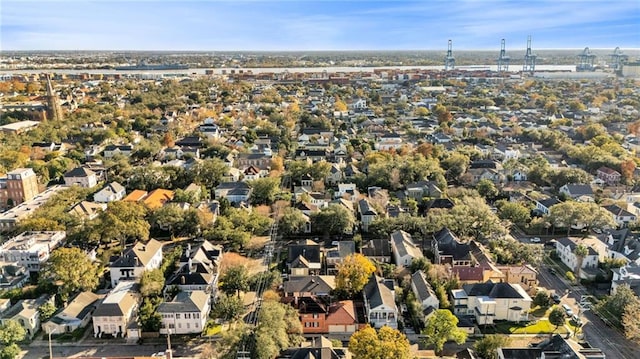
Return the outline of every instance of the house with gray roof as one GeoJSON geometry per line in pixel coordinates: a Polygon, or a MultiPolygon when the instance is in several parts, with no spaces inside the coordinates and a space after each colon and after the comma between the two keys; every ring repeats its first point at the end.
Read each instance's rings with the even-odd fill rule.
{"type": "Polygon", "coordinates": [[[333,274],[337,273],[337,266],[342,263],[347,256],[352,255],[356,253],[354,241],[338,241],[337,246],[327,249],[325,255],[325,260],[327,268],[327,274],[333,274]]]}
{"type": "Polygon", "coordinates": [[[613,204],[613,205],[604,206],[603,208],[610,212],[619,229],[620,228],[626,228],[631,223],[637,220],[637,216],[636,215],[617,205],[613,204]]]}
{"type": "Polygon", "coordinates": [[[424,257],[421,249],[414,243],[410,234],[401,230],[399,230],[392,233],[390,237],[391,247],[396,266],[409,266],[412,262],[415,259],[424,257]]]}
{"type": "Polygon", "coordinates": [[[595,202],[595,195],[592,188],[590,184],[566,184],[559,188],[559,192],[564,194],[568,197],[580,202],[595,202]]]}
{"type": "Polygon", "coordinates": [[[498,358],[503,359],[533,359],[544,358],[553,359],[557,358],[566,359],[606,359],[605,354],[599,348],[584,347],[579,344],[570,344],[567,339],[563,338],[562,335],[556,334],[551,337],[537,344],[533,344],[526,348],[504,347],[497,349],[498,358]]]}
{"type": "Polygon", "coordinates": [[[434,309],[439,309],[439,300],[430,284],[427,281],[425,273],[420,269],[411,276],[411,288],[417,300],[420,304],[424,314],[431,313],[434,309]]]}
{"type": "Polygon", "coordinates": [[[394,281],[381,278],[376,275],[372,275],[363,289],[365,313],[369,324],[376,329],[386,325],[392,328],[397,328],[398,309],[395,302],[395,298],[394,281]]]}
{"type": "Polygon", "coordinates": [[[138,283],[131,281],[120,281],[116,286],[104,299],[97,307],[93,314],[93,328],[95,337],[101,337],[108,335],[115,337],[125,337],[128,333],[128,328],[130,324],[136,322],[137,314],[137,309],[141,300],[140,296],[138,283]]]}
{"type": "Polygon", "coordinates": [[[377,212],[366,198],[362,198],[358,203],[358,211],[360,219],[362,230],[367,233],[369,225],[379,216],[377,212]]]}
{"type": "Polygon", "coordinates": [[[125,187],[115,181],[108,184],[102,189],[94,194],[94,201],[100,203],[105,203],[109,202],[118,201],[124,198],[126,194],[125,187]]]}
{"type": "Polygon", "coordinates": [[[68,303],[65,307],[58,311],[46,322],[42,324],[42,328],[45,333],[52,333],[61,334],[71,332],[79,328],[83,328],[88,324],[92,317],[93,312],[99,303],[102,296],[87,291],[80,293],[68,303]]]}
{"type": "Polygon", "coordinates": [[[5,325],[9,321],[15,321],[26,330],[26,338],[32,339],[36,333],[40,328],[40,313],[38,308],[46,303],[51,303],[52,305],[55,297],[44,294],[35,299],[26,299],[20,300],[8,309],[0,314],[0,324],[5,325]]]}
{"type": "MultiPolygon", "coordinates": [[[[556,252],[562,261],[571,271],[576,272],[578,265],[578,258],[575,254],[576,247],[580,244],[584,244],[588,250],[588,254],[582,260],[581,269],[593,269],[597,268],[599,257],[598,252],[582,241],[582,239],[575,237],[564,237],[556,240],[556,252]]],[[[586,275],[584,271],[580,271],[581,276],[586,275]]]]}
{"type": "Polygon", "coordinates": [[[449,264],[453,266],[470,266],[472,263],[472,257],[469,243],[463,243],[447,228],[445,227],[434,234],[431,243],[431,248],[434,255],[434,264],[449,264]]]}
{"type": "Polygon", "coordinates": [[[485,283],[467,284],[463,285],[461,289],[452,290],[452,296],[454,299],[454,314],[462,316],[474,316],[478,325],[492,324],[496,321],[502,320],[518,322],[528,320],[528,315],[532,302],[531,298],[519,284],[505,283],[504,282],[496,283],[489,281],[485,283]]]}
{"type": "Polygon", "coordinates": [[[161,323],[160,334],[166,334],[169,332],[172,334],[194,334],[201,333],[205,326],[211,309],[211,298],[209,294],[203,291],[192,291],[188,292],[179,292],[171,302],[163,302],[158,306],[157,311],[161,316],[161,323]]]}

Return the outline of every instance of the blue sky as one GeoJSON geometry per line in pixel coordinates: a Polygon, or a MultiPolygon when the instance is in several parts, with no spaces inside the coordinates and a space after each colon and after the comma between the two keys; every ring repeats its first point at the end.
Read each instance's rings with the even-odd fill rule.
{"type": "Polygon", "coordinates": [[[445,50],[448,38],[453,40],[454,49],[499,49],[501,38],[505,38],[507,50],[525,48],[527,35],[532,35],[534,49],[568,48],[640,48],[640,0],[554,0],[508,1],[504,0],[368,1],[309,1],[305,0],[271,1],[167,1],[77,0],[57,1],[3,0],[0,4],[0,50],[304,50],[445,50]]]}

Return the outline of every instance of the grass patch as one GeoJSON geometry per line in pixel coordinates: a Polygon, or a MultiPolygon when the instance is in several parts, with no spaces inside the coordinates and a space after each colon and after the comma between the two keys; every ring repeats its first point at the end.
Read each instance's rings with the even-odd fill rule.
{"type": "Polygon", "coordinates": [[[220,324],[216,324],[214,320],[209,320],[206,325],[204,332],[205,337],[206,336],[214,336],[220,334],[222,331],[222,325],[220,324]]]}
{"type": "Polygon", "coordinates": [[[565,334],[569,332],[562,326],[557,328],[546,319],[541,320],[525,323],[519,323],[503,322],[495,323],[494,327],[489,327],[482,333],[489,334],[495,333],[496,334],[550,334],[552,333],[565,334]]]}
{"type": "Polygon", "coordinates": [[[540,318],[547,317],[549,312],[551,308],[549,307],[544,307],[536,306],[529,311],[529,314],[538,318],[540,318]]]}

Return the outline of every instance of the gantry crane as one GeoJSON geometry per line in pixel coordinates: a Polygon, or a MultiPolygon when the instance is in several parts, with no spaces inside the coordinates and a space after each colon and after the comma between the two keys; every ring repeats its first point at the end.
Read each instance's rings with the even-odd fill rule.
{"type": "Polygon", "coordinates": [[[578,63],[576,67],[576,71],[580,72],[591,71],[595,71],[594,65],[594,61],[597,56],[591,53],[589,47],[586,47],[581,54],[578,55],[578,63]]]}
{"type": "Polygon", "coordinates": [[[505,39],[501,39],[501,47],[500,54],[497,60],[497,71],[499,72],[508,71],[510,61],[510,57],[506,55],[505,44],[505,39]]]}
{"type": "Polygon", "coordinates": [[[453,70],[455,66],[455,59],[452,53],[452,40],[448,40],[448,48],[447,53],[444,60],[445,71],[449,70],[453,70]]]}
{"type": "Polygon", "coordinates": [[[615,70],[613,71],[619,71],[621,70],[623,65],[628,59],[628,55],[622,53],[622,52],[618,46],[614,50],[613,54],[610,55],[612,64],[611,63],[611,67],[615,70]]]}
{"type": "Polygon", "coordinates": [[[531,36],[529,35],[527,39],[527,47],[524,59],[523,70],[523,72],[528,72],[532,75],[535,71],[535,67],[536,63],[537,55],[532,53],[531,44],[531,36]]]}

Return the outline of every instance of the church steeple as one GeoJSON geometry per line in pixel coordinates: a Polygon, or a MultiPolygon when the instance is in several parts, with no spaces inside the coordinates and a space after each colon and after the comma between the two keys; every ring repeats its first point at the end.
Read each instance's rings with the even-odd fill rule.
{"type": "Polygon", "coordinates": [[[47,87],[47,114],[50,119],[54,121],[62,121],[62,109],[60,105],[60,101],[57,95],[54,91],[51,81],[50,75],[46,73],[47,87]]]}

